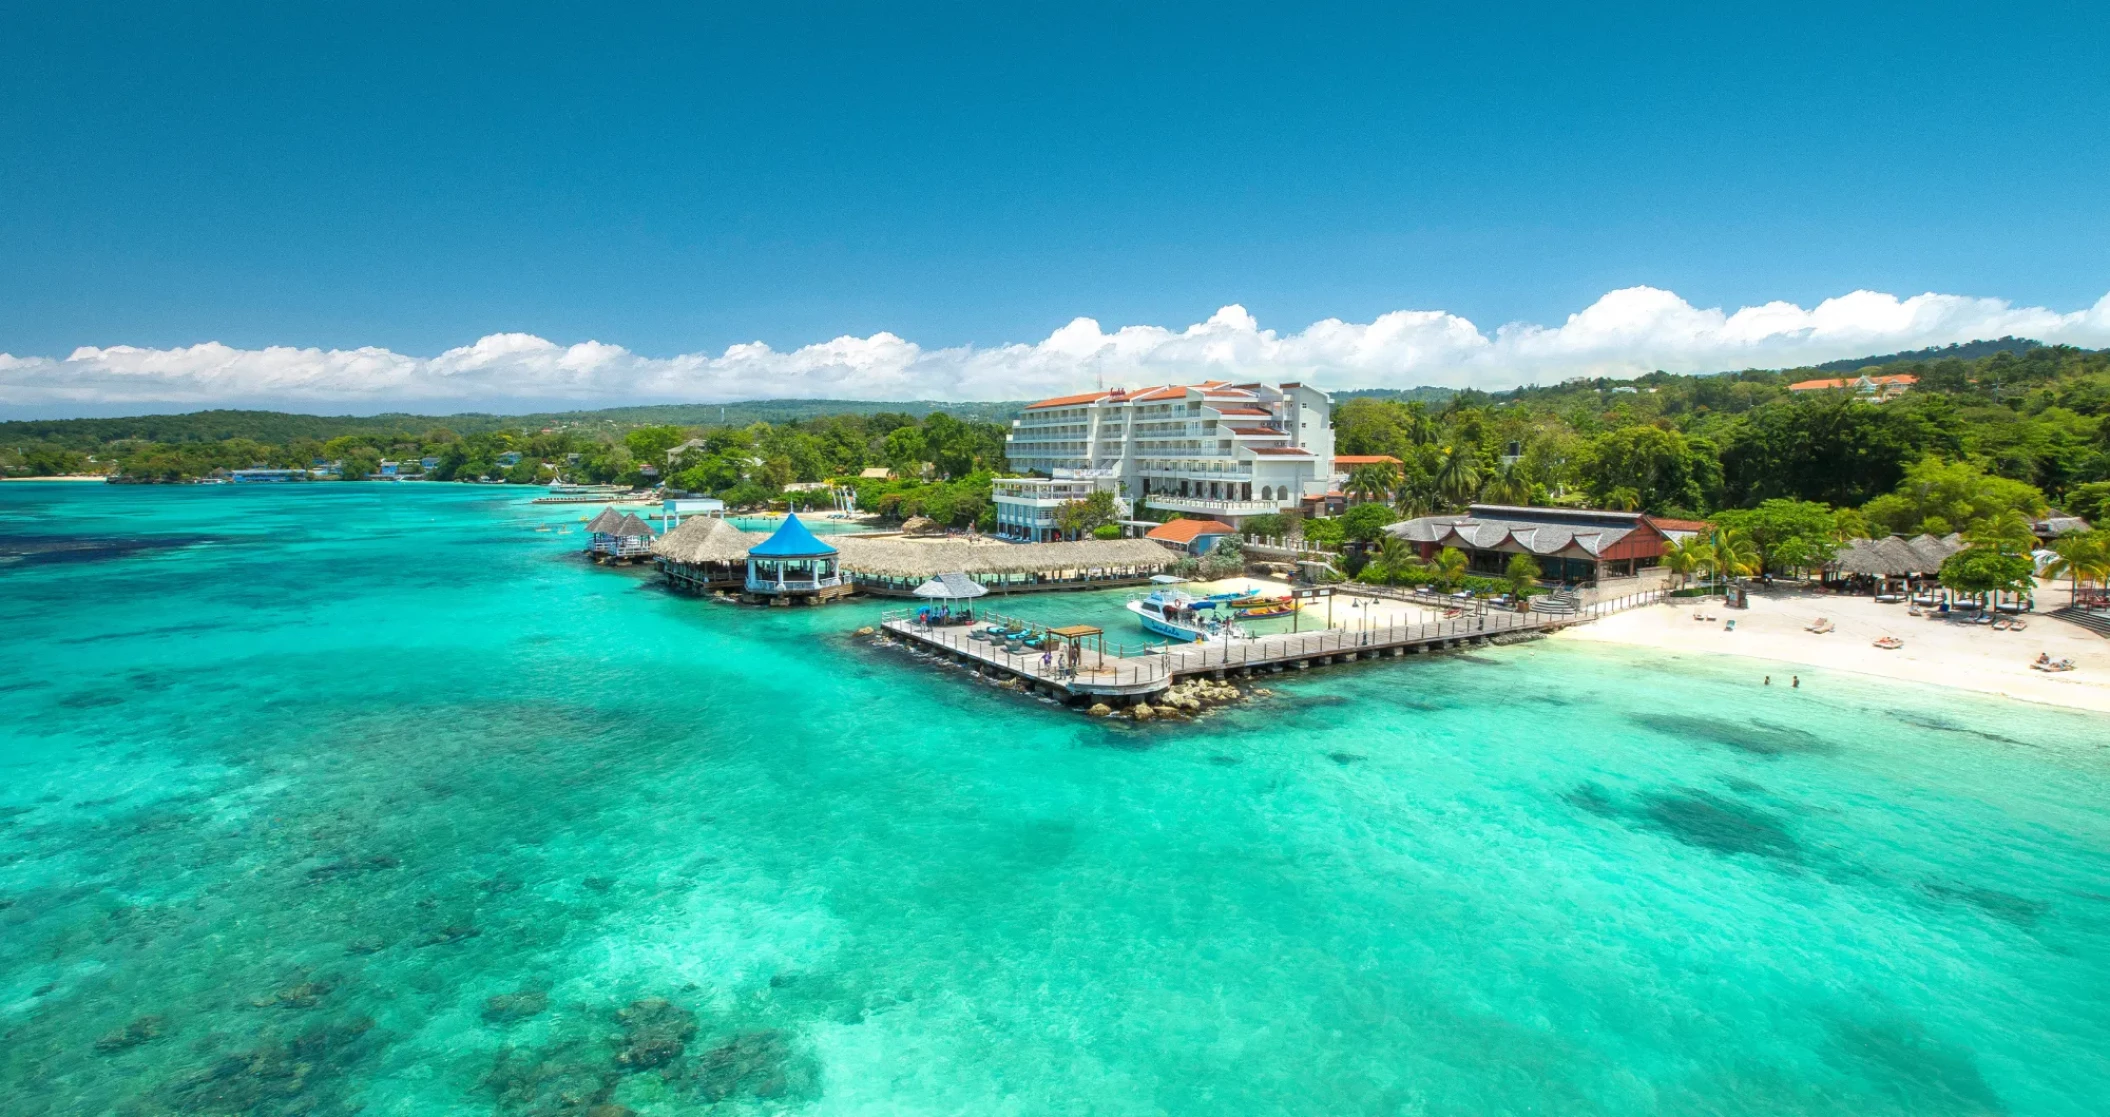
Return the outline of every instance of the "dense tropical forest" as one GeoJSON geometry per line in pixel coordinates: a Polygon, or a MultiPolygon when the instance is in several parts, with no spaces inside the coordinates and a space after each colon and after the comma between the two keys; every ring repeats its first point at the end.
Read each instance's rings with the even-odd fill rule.
{"type": "MultiPolygon", "coordinates": [[[[1883,374],[1916,376],[1912,391],[1876,404],[1847,391],[1790,392],[1788,385],[1835,369],[1586,380],[1496,393],[1442,390],[1342,393],[1334,414],[1339,453],[1394,456],[1402,465],[1360,468],[1346,486],[1359,507],[1342,517],[1308,524],[1262,520],[1260,533],[1375,542],[1388,521],[1476,501],[1567,504],[1630,509],[1736,526],[1770,567],[1791,566],[1841,539],[1863,534],[1965,531],[2009,512],[2034,517],[2055,506],[2093,520],[2110,515],[2110,354],[2008,339],[1869,359],[1883,374]]],[[[718,407],[640,408],[521,417],[320,417],[243,411],[0,424],[0,474],[105,472],[133,482],[178,481],[245,466],[326,467],[335,477],[364,478],[392,460],[404,474],[442,481],[665,483],[743,505],[831,500],[785,487],[834,479],[858,488],[859,506],[962,525],[988,521],[990,481],[1004,469],[1004,421],[1018,405],[923,406],[780,401],[718,407]],[[892,471],[890,480],[859,478],[874,466],[892,471]]]]}
{"type": "MultiPolygon", "coordinates": [[[[1303,526],[1305,533],[1382,543],[1382,521],[1485,501],[1510,504],[1566,504],[1645,511],[1672,518],[1709,520],[1725,531],[1697,546],[1730,550],[1673,556],[1676,567],[1737,574],[1818,566],[1846,540],[1874,535],[1963,532],[1979,545],[1957,567],[1985,566],[1994,554],[2027,572],[2028,522],[2057,507],[2095,522],[2110,514],[2110,353],[2011,343],[1976,359],[1952,355],[1885,362],[1881,375],[1917,377],[1909,391],[1880,403],[1862,399],[1852,390],[1789,391],[1818,370],[1585,381],[1495,394],[1460,392],[1439,406],[1369,398],[1346,400],[1334,412],[1338,453],[1398,457],[1401,466],[1364,466],[1347,482],[1351,497],[1386,509],[1303,526]]],[[[1373,557],[1375,580],[1454,582],[1395,552],[1373,557]]],[[[1998,588],[2018,584],[2010,568],[1998,588]]]]}

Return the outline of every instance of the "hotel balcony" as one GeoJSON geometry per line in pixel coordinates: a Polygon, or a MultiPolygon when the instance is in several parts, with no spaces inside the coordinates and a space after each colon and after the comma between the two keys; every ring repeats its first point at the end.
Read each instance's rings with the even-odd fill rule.
{"type": "Polygon", "coordinates": [[[1148,507],[1168,511],[1198,513],[1215,516],[1252,516],[1270,514],[1295,505],[1294,499],[1273,501],[1253,500],[1249,501],[1196,497],[1186,497],[1153,494],[1144,499],[1148,507]]]}

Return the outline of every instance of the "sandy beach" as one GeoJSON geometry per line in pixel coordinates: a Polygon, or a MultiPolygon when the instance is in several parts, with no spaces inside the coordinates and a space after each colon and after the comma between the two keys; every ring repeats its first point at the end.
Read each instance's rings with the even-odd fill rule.
{"type": "MultiPolygon", "coordinates": [[[[1775,662],[1770,669],[1754,666],[1754,671],[1773,676],[1774,685],[1787,685],[1796,665],[1975,691],[2071,708],[2110,711],[2110,641],[2077,626],[2039,615],[2029,617],[2026,632],[2012,632],[1909,615],[1905,604],[1879,604],[1870,599],[1779,588],[1752,595],[1749,610],[1728,610],[1714,597],[1703,606],[1713,622],[1696,621],[1694,600],[1635,609],[1561,632],[1559,639],[1615,643],[1679,652],[1700,652],[1742,656],[1775,662]],[[2055,675],[2033,670],[2030,665],[2040,652],[2074,661],[2075,671],[2055,675]],[[1805,629],[1820,616],[1833,620],[1837,630],[1820,636],[1805,629]],[[1893,635],[1904,642],[1899,650],[1874,648],[1874,639],[1893,635]],[[1731,617],[1737,622],[1733,632],[1725,627],[1731,617]]],[[[2036,597],[2042,610],[2066,602],[2066,587],[2046,585],[2036,597]]]]}

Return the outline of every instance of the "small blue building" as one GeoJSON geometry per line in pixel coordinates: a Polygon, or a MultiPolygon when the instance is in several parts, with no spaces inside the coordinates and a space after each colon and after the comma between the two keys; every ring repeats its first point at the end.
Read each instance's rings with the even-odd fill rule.
{"type": "Polygon", "coordinates": [[[850,594],[855,586],[841,576],[838,549],[815,537],[793,514],[766,541],[748,550],[745,590],[751,599],[776,604],[815,604],[850,594]]]}

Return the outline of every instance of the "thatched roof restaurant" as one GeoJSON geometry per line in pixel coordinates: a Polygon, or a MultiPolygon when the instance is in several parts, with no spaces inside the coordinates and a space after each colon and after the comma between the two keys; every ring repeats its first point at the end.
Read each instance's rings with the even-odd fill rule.
{"type": "MultiPolygon", "coordinates": [[[[861,591],[887,596],[913,596],[917,588],[941,574],[958,573],[994,592],[1003,593],[1139,584],[1178,560],[1169,550],[1144,539],[1093,540],[1032,544],[974,544],[956,541],[915,542],[893,537],[871,538],[850,534],[831,537],[843,571],[861,591]]],[[[749,552],[768,537],[739,530],[723,520],[696,516],[655,542],[652,550],[669,582],[691,589],[722,588],[738,583],[749,552]]]]}
{"type": "Polygon", "coordinates": [[[1141,539],[1127,539],[999,545],[956,542],[913,542],[892,538],[867,539],[848,534],[837,538],[844,568],[862,591],[886,596],[911,596],[921,584],[942,573],[958,572],[998,593],[1085,588],[1138,584],[1177,561],[1177,556],[1155,543],[1141,539]]]}
{"type": "Polygon", "coordinates": [[[1960,535],[1941,537],[1924,534],[1908,540],[1897,536],[1871,540],[1856,540],[1839,550],[1827,568],[1835,574],[1871,578],[1901,578],[1936,575],[1947,558],[1964,549],[1965,545],[1960,535]]]}

